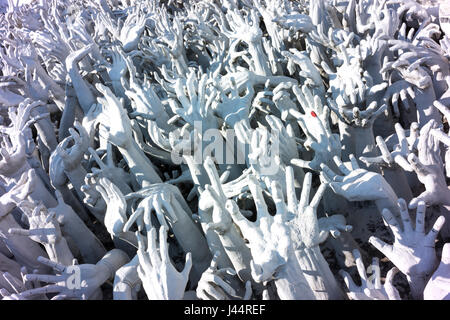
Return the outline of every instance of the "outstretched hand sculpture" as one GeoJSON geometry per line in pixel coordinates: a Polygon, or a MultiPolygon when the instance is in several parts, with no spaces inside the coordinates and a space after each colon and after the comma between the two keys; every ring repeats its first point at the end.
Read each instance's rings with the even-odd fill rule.
{"type": "Polygon", "coordinates": [[[149,300],[178,300],[182,299],[189,277],[189,273],[192,266],[192,260],[190,252],[186,256],[186,262],[182,272],[178,272],[172,264],[168,253],[167,236],[167,229],[162,225],[159,231],[159,251],[157,248],[156,229],[152,228],[148,235],[148,241],[147,250],[145,250],[145,245],[141,236],[137,233],[139,247],[137,252],[139,259],[138,273],[146,293],[149,300]]]}
{"type": "Polygon", "coordinates": [[[381,285],[380,275],[379,258],[373,258],[370,270],[373,275],[369,278],[367,277],[366,270],[362,261],[360,251],[356,250],[352,253],[356,259],[356,264],[359,275],[361,279],[361,286],[356,285],[349,274],[341,269],[340,274],[344,279],[346,285],[349,291],[348,295],[353,300],[401,300],[398,290],[395,288],[392,282],[394,277],[398,272],[399,270],[395,267],[388,271],[384,285],[381,285]]]}
{"type": "Polygon", "coordinates": [[[410,284],[413,296],[416,298],[421,298],[427,281],[435,269],[437,264],[437,260],[435,252],[435,240],[446,219],[442,216],[437,219],[429,233],[425,235],[425,203],[420,201],[417,207],[415,229],[413,228],[408,210],[404,199],[399,199],[398,203],[403,224],[403,228],[401,228],[398,222],[388,209],[383,210],[382,214],[385,221],[387,223],[395,238],[393,245],[389,245],[376,237],[372,236],[368,241],[373,245],[394,263],[401,272],[406,275],[410,284]]]}

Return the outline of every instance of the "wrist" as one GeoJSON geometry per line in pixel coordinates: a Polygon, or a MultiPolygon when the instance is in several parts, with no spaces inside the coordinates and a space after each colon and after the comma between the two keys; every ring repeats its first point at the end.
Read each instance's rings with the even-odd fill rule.
{"type": "Polygon", "coordinates": [[[425,289],[429,277],[425,275],[407,275],[407,280],[409,284],[411,291],[411,293],[414,299],[423,299],[423,293],[425,289]]]}
{"type": "Polygon", "coordinates": [[[380,213],[385,209],[389,209],[398,219],[400,215],[399,209],[397,204],[398,200],[397,196],[392,195],[388,195],[384,198],[378,199],[374,201],[377,208],[380,213]]]}
{"type": "Polygon", "coordinates": [[[105,281],[114,277],[117,270],[124,265],[129,262],[129,258],[126,253],[119,249],[114,249],[105,254],[105,255],[96,265],[103,270],[102,274],[105,276],[105,281]]]}
{"type": "Polygon", "coordinates": [[[44,244],[45,249],[49,256],[50,260],[55,261],[64,265],[69,266],[67,265],[72,265],[73,259],[74,258],[72,252],[71,252],[65,239],[61,238],[62,239],[59,239],[53,243],[44,244]]]}

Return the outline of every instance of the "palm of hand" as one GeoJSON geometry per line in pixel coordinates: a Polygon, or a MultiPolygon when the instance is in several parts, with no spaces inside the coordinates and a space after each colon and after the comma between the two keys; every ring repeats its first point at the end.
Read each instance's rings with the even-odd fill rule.
{"type": "Polygon", "coordinates": [[[281,118],[285,121],[288,115],[289,111],[289,110],[294,109],[292,110],[297,110],[297,107],[290,97],[289,93],[285,91],[279,91],[274,95],[273,100],[274,103],[277,109],[280,110],[281,114],[281,118]]]}
{"type": "Polygon", "coordinates": [[[352,300],[400,300],[399,293],[392,283],[395,275],[399,270],[395,267],[388,271],[384,285],[381,284],[381,279],[379,263],[379,258],[372,258],[372,265],[366,269],[364,265],[359,251],[355,249],[353,252],[358,272],[361,279],[361,285],[359,286],[354,283],[352,278],[346,271],[342,270],[339,272],[350,292],[348,294],[352,300]],[[366,271],[372,273],[372,274],[369,278],[366,271]]]}
{"type": "MultiPolygon", "coordinates": [[[[259,183],[254,176],[249,176],[249,185],[257,210],[257,220],[252,223],[242,216],[237,205],[229,202],[227,204],[228,211],[230,212],[234,222],[239,226],[244,236],[248,240],[253,259],[251,262],[251,271],[253,279],[258,282],[269,281],[280,266],[286,264],[288,257],[288,253],[290,246],[290,230],[286,223],[285,218],[286,213],[283,207],[277,207],[277,213],[274,217],[269,214],[259,183]]],[[[274,180],[271,184],[272,193],[276,194],[277,202],[280,198],[281,188],[274,180]]]]}
{"type": "MultiPolygon", "coordinates": [[[[8,199],[7,202],[12,202],[17,205],[27,197],[34,189],[35,179],[37,179],[36,175],[33,169],[31,169],[28,171],[23,173],[18,182],[6,193],[1,196],[1,198],[8,199]]],[[[4,212],[1,214],[6,214],[10,212],[4,212]]]]}
{"type": "Polygon", "coordinates": [[[126,203],[119,201],[115,201],[108,205],[107,210],[104,219],[104,223],[111,235],[117,235],[121,233],[126,220],[121,217],[126,216],[126,203]]]}
{"type": "Polygon", "coordinates": [[[103,283],[103,270],[99,266],[91,264],[87,264],[68,266],[68,267],[41,257],[37,260],[55,269],[56,273],[60,274],[56,276],[49,275],[29,274],[25,275],[26,280],[36,280],[50,283],[42,288],[33,289],[22,294],[26,296],[39,293],[57,293],[57,295],[54,299],[62,298],[67,299],[75,298],[80,299],[89,299],[92,295],[103,283]],[[74,278],[74,270],[79,276],[74,278]],[[75,282],[79,279],[80,283],[75,282]]]}
{"type": "MultiPolygon", "coordinates": [[[[183,273],[179,273],[171,263],[166,264],[162,263],[155,265],[146,264],[144,267],[141,263],[137,269],[139,277],[142,279],[144,289],[148,296],[149,300],[164,300],[175,299],[174,293],[184,292],[185,288],[186,277],[183,273]],[[163,290],[157,290],[155,287],[163,288],[163,290]]],[[[176,298],[180,300],[180,297],[176,298]]]]}
{"type": "Polygon", "coordinates": [[[320,244],[320,230],[319,228],[315,209],[308,205],[308,206],[301,208],[296,218],[290,222],[291,226],[296,230],[298,230],[300,238],[298,242],[303,244],[305,247],[310,248],[314,247],[320,244]]]}
{"type": "Polygon", "coordinates": [[[416,173],[420,182],[425,185],[426,191],[416,198],[425,201],[428,205],[441,204],[445,204],[449,203],[448,196],[448,189],[444,172],[442,160],[440,154],[440,149],[439,140],[430,132],[438,127],[438,123],[431,119],[420,131],[420,136],[418,142],[418,158],[412,153],[408,155],[408,160],[416,173]]]}
{"type": "Polygon", "coordinates": [[[145,244],[138,231],[136,233],[138,239],[139,247],[137,253],[139,260],[139,264],[137,269],[139,277],[141,278],[146,294],[150,300],[172,300],[182,299],[188,279],[190,270],[192,266],[191,253],[187,253],[185,266],[182,272],[178,272],[171,262],[168,252],[167,237],[167,227],[161,226],[159,234],[159,248],[157,248],[156,235],[156,229],[152,228],[148,235],[148,246],[146,251],[144,251],[145,244]]]}
{"type": "Polygon", "coordinates": [[[39,215],[34,215],[29,218],[30,231],[33,230],[35,231],[34,235],[30,236],[31,240],[44,244],[54,244],[62,238],[60,228],[58,222],[53,219],[49,219],[49,215],[45,214],[43,209],[39,215]]]}
{"type": "Polygon", "coordinates": [[[112,54],[112,62],[109,68],[108,69],[108,73],[112,81],[119,81],[125,74],[127,70],[127,65],[125,60],[118,51],[119,50],[115,50],[112,54]]]}
{"type": "Polygon", "coordinates": [[[160,284],[161,281],[159,271],[158,269],[154,268],[150,265],[146,265],[144,268],[140,263],[137,268],[137,271],[140,279],[142,279],[143,286],[149,300],[162,300],[166,297],[162,296],[159,296],[157,291],[154,287],[155,284],[160,284]]]}
{"type": "Polygon", "coordinates": [[[305,147],[310,148],[314,151],[314,157],[310,164],[311,168],[318,170],[320,163],[330,163],[334,156],[340,156],[341,152],[341,145],[339,139],[335,134],[329,135],[322,131],[318,136],[318,140],[313,140],[308,138],[305,142],[305,147]]]}
{"type": "Polygon", "coordinates": [[[117,236],[121,234],[124,226],[126,222],[126,210],[127,206],[126,201],[123,195],[119,189],[115,185],[105,178],[100,178],[99,183],[101,185],[96,187],[97,191],[100,193],[107,204],[107,208],[106,213],[104,219],[104,223],[109,233],[117,236]]]}
{"type": "MultiPolygon", "coordinates": [[[[68,215],[70,215],[73,211],[72,207],[71,207],[63,202],[58,202],[58,204],[56,207],[49,209],[49,212],[53,212],[54,213],[56,218],[61,224],[62,225],[64,225],[65,219],[66,219],[68,215]]],[[[60,191],[55,191],[58,192],[60,191]]]]}
{"type": "Polygon", "coordinates": [[[2,158],[0,161],[0,174],[7,176],[11,176],[19,172],[26,162],[26,153],[25,140],[22,133],[18,135],[19,142],[17,145],[13,146],[9,144],[5,144],[5,147],[2,147],[0,151],[2,158]]]}
{"type": "Polygon", "coordinates": [[[279,146],[281,150],[280,151],[280,158],[285,164],[289,164],[291,159],[295,159],[298,158],[297,144],[295,140],[295,134],[290,130],[285,128],[281,120],[273,115],[266,116],[266,120],[270,126],[272,131],[276,137],[278,136],[280,140],[279,146]]]}
{"type": "Polygon", "coordinates": [[[106,166],[103,168],[99,170],[95,168],[91,169],[94,174],[98,174],[102,177],[106,178],[111,181],[112,181],[116,184],[119,185],[119,181],[121,183],[126,183],[130,181],[130,175],[123,169],[119,167],[116,167],[112,165],[113,166],[106,166]]]}
{"type": "Polygon", "coordinates": [[[99,279],[103,278],[101,276],[102,270],[99,266],[91,264],[84,264],[76,266],[79,268],[81,282],[79,287],[75,285],[73,288],[68,288],[69,278],[73,276],[73,273],[68,271],[68,267],[63,271],[62,276],[63,281],[58,282],[55,284],[62,287],[59,294],[66,295],[70,297],[74,297],[82,299],[87,299],[104,283],[99,279]]]}
{"type": "Polygon", "coordinates": [[[262,218],[260,222],[254,227],[259,229],[249,237],[251,251],[253,259],[251,263],[252,275],[255,280],[260,282],[269,280],[279,267],[283,265],[287,262],[287,256],[289,233],[287,226],[281,221],[270,216],[262,218]]]}
{"type": "Polygon", "coordinates": [[[450,243],[446,243],[443,248],[441,261],[438,268],[434,273],[427,285],[424,291],[424,300],[448,300],[450,297],[449,293],[450,273],[450,243]]]}
{"type": "MultiPolygon", "coordinates": [[[[110,142],[116,146],[120,148],[125,148],[129,144],[132,139],[132,131],[130,122],[127,115],[124,114],[120,115],[121,122],[113,122],[112,126],[105,133],[105,130],[100,130],[101,134],[104,134],[106,139],[110,142]],[[126,119],[122,118],[126,116],[126,119]]],[[[111,117],[111,123],[112,121],[112,117],[111,117]]]]}
{"type": "Polygon", "coordinates": [[[305,113],[303,114],[291,109],[291,114],[297,119],[300,126],[305,133],[307,138],[304,144],[306,148],[314,150],[314,157],[312,161],[304,165],[314,170],[318,170],[321,163],[329,163],[334,156],[340,156],[341,150],[341,146],[339,136],[331,133],[328,121],[329,109],[323,106],[318,96],[313,96],[310,90],[304,85],[300,91],[300,87],[293,87],[293,90],[305,113]]]}
{"type": "Polygon", "coordinates": [[[146,227],[148,233],[153,228],[151,221],[151,212],[154,210],[159,223],[167,228],[168,228],[167,222],[174,223],[178,220],[177,213],[180,209],[189,212],[189,209],[183,200],[184,200],[179,191],[178,188],[170,184],[164,183],[159,183],[157,184],[153,184],[142,192],[128,195],[124,198],[130,199],[129,198],[136,196],[143,199],[139,204],[138,209],[129,219],[124,228],[126,231],[135,222],[137,222],[138,226],[146,227]]]}
{"type": "Polygon", "coordinates": [[[403,234],[402,238],[395,240],[392,249],[392,261],[402,273],[406,275],[423,277],[425,275],[430,275],[434,269],[435,265],[436,255],[434,246],[425,245],[425,241],[426,235],[417,233],[416,232],[411,234],[403,234]]]}
{"type": "Polygon", "coordinates": [[[111,150],[108,145],[106,160],[106,165],[100,158],[94,149],[88,147],[88,149],[99,168],[91,167],[92,174],[89,174],[89,177],[96,177],[105,178],[114,183],[122,192],[126,193],[130,192],[129,191],[128,183],[130,183],[131,179],[130,175],[123,169],[119,167],[116,167],[114,158],[111,150]]]}
{"type": "Polygon", "coordinates": [[[426,174],[422,174],[418,173],[417,176],[418,180],[425,186],[426,191],[418,197],[425,200],[426,200],[427,204],[432,205],[437,204],[448,203],[449,201],[446,193],[441,192],[448,189],[444,174],[443,173],[442,168],[435,165],[424,165],[427,172],[426,174]]]}
{"type": "Polygon", "coordinates": [[[231,97],[223,96],[222,98],[222,102],[215,107],[215,111],[229,126],[233,127],[236,122],[242,119],[247,119],[249,114],[249,108],[254,91],[252,87],[248,85],[248,93],[244,97],[240,97],[236,89],[232,91],[231,97]]]}
{"type": "Polygon", "coordinates": [[[120,40],[123,44],[124,51],[128,52],[129,51],[136,47],[136,46],[140,39],[140,35],[141,35],[145,27],[145,22],[142,26],[142,24],[133,24],[127,27],[122,28],[120,35],[120,40]]]}
{"type": "Polygon", "coordinates": [[[203,74],[198,82],[195,73],[190,73],[186,81],[185,79],[179,78],[176,83],[175,89],[178,99],[183,107],[176,110],[177,114],[183,118],[187,122],[193,125],[197,122],[202,122],[203,127],[203,131],[212,128],[216,129],[218,127],[217,123],[217,119],[212,113],[211,104],[213,99],[217,93],[215,90],[212,91],[207,88],[207,83],[208,79],[206,74],[203,74]],[[185,95],[184,90],[185,85],[188,92],[188,96],[185,95]]]}
{"type": "Polygon", "coordinates": [[[71,135],[63,140],[63,141],[58,147],[58,152],[61,156],[63,160],[65,169],[69,170],[80,165],[84,155],[88,148],[90,143],[89,135],[81,124],[75,121],[75,128],[80,132],[79,134],[72,128],[68,129],[71,135]],[[68,144],[73,140],[73,145],[68,149],[68,144]]]}
{"type": "Polygon", "coordinates": [[[332,182],[330,185],[335,192],[344,196],[350,201],[360,201],[381,199],[386,197],[386,185],[389,186],[384,178],[380,174],[361,169],[354,170],[343,178],[342,182],[332,182]],[[335,184],[339,184],[339,188],[334,188],[335,184]]]}
{"type": "Polygon", "coordinates": [[[122,105],[122,102],[113,94],[109,88],[97,83],[96,87],[104,96],[104,98],[98,98],[98,102],[101,104],[104,111],[100,113],[99,117],[102,124],[100,134],[105,137],[108,141],[117,146],[124,148],[132,141],[132,128],[130,120],[125,110],[122,105]]]}
{"type": "MultiPolygon", "coordinates": [[[[289,213],[288,224],[292,232],[290,234],[296,249],[304,247],[309,248],[317,246],[326,239],[324,238],[330,230],[338,229],[337,224],[331,220],[342,220],[333,218],[326,218],[328,230],[322,230],[324,223],[320,225],[317,216],[317,208],[319,204],[327,185],[323,182],[310,202],[309,198],[312,180],[312,176],[310,172],[306,173],[303,181],[302,194],[299,202],[295,194],[294,177],[294,173],[292,167],[286,167],[286,186],[288,203],[287,204],[287,209],[289,213]]],[[[284,205],[281,201],[278,205],[284,205]]]]}

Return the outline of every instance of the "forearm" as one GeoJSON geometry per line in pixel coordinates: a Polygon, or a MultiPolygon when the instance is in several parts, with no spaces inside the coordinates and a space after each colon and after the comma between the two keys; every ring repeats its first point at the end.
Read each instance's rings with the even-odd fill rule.
{"type": "Polygon", "coordinates": [[[120,79],[113,79],[115,80],[111,80],[112,85],[114,92],[116,96],[117,97],[121,97],[125,99],[128,99],[128,97],[125,93],[125,91],[121,83],[120,79]]]}
{"type": "Polygon", "coordinates": [[[22,228],[14,219],[11,215],[6,215],[0,219],[0,231],[4,234],[9,236],[6,239],[5,243],[8,248],[13,254],[15,259],[20,265],[25,266],[31,270],[37,269],[41,272],[46,272],[48,269],[38,262],[37,259],[40,256],[47,257],[46,252],[36,243],[27,237],[13,234],[9,234],[9,228],[22,228]]]}
{"type": "Polygon", "coordinates": [[[87,173],[87,172],[80,164],[72,168],[68,169],[70,170],[65,169],[64,171],[68,178],[72,184],[80,199],[83,199],[85,195],[84,194],[81,190],[82,185],[85,185],[84,180],[87,173]]]}
{"type": "Polygon", "coordinates": [[[406,176],[401,168],[397,167],[393,168],[383,168],[383,176],[388,183],[392,188],[398,197],[404,199],[408,204],[413,197],[412,192],[407,180],[406,176]]]}
{"type": "Polygon", "coordinates": [[[278,272],[275,275],[276,279],[274,281],[275,287],[276,285],[278,295],[281,300],[316,300],[314,293],[308,283],[303,272],[300,267],[297,261],[294,252],[288,259],[287,263],[279,268],[278,272]]]}
{"type": "Polygon", "coordinates": [[[61,239],[54,243],[48,244],[44,244],[44,246],[49,257],[52,261],[60,263],[67,266],[72,265],[74,257],[68,246],[67,242],[63,236],[61,239]]]}
{"type": "Polygon", "coordinates": [[[76,214],[73,210],[71,213],[67,213],[64,218],[64,223],[61,227],[64,235],[66,234],[71,237],[80,251],[85,263],[96,263],[106,254],[106,250],[101,242],[83,222],[76,214]]]}
{"type": "Polygon", "coordinates": [[[101,274],[103,279],[102,283],[114,277],[117,270],[130,261],[128,255],[123,251],[119,249],[113,249],[105,254],[105,255],[96,265],[104,271],[101,274]]]}
{"type": "MultiPolygon", "coordinates": [[[[51,121],[49,115],[36,122],[35,126],[38,132],[39,136],[42,140],[47,148],[52,152],[54,151],[58,144],[56,137],[54,125],[51,121]]],[[[47,106],[38,106],[32,111],[32,116],[40,116],[48,112],[47,106]]]]}
{"type": "Polygon", "coordinates": [[[243,283],[245,283],[250,280],[250,281],[255,282],[254,281],[251,275],[250,261],[252,260],[252,256],[250,250],[245,243],[243,238],[239,234],[234,225],[232,225],[229,230],[224,233],[219,235],[220,240],[227,255],[232,263],[234,269],[243,283]]]}
{"type": "Polygon", "coordinates": [[[217,264],[219,269],[226,268],[232,268],[233,265],[228,256],[223,246],[219,236],[212,228],[207,228],[208,224],[212,222],[211,213],[203,210],[199,208],[199,212],[198,212],[201,222],[202,229],[205,235],[208,247],[210,252],[214,253],[219,252],[219,256],[217,260],[217,264]]]}
{"type": "Polygon", "coordinates": [[[298,263],[304,274],[306,279],[310,286],[316,298],[320,300],[341,300],[346,299],[346,296],[338,284],[320,250],[319,245],[312,248],[306,248],[296,251],[296,255],[298,263]]]}
{"type": "Polygon", "coordinates": [[[444,240],[450,237],[450,206],[448,205],[442,205],[438,207],[439,213],[439,215],[441,215],[445,217],[445,222],[440,232],[444,240]]]}
{"type": "Polygon", "coordinates": [[[71,83],[66,83],[66,95],[64,108],[62,114],[60,121],[58,133],[58,138],[60,142],[65,138],[70,135],[68,130],[72,127],[75,120],[75,108],[79,107],[77,98],[74,90],[71,83]]]}
{"type": "Polygon", "coordinates": [[[79,73],[79,70],[76,68],[71,68],[68,73],[70,77],[78,99],[78,101],[85,114],[87,114],[91,106],[97,102],[93,94],[79,73]]]}
{"type": "Polygon", "coordinates": [[[81,219],[82,219],[84,223],[89,223],[89,217],[88,213],[84,207],[81,203],[66,185],[59,185],[54,187],[60,191],[63,196],[64,200],[64,202],[72,208],[74,213],[81,219]]]}
{"type": "Polygon", "coordinates": [[[49,84],[52,92],[55,97],[59,102],[63,102],[64,100],[65,93],[63,89],[51,78],[39,63],[36,64],[36,69],[38,76],[42,79],[44,83],[49,84]]]}
{"type": "Polygon", "coordinates": [[[194,157],[190,155],[183,155],[183,159],[185,160],[190,172],[193,181],[195,185],[202,187],[200,188],[205,188],[205,185],[210,183],[209,180],[208,176],[203,166],[195,161],[194,162],[194,157]]]}
{"type": "Polygon", "coordinates": [[[411,290],[411,294],[414,300],[423,300],[423,293],[425,289],[427,282],[428,281],[430,277],[424,276],[413,276],[407,275],[407,279],[411,290]]]}
{"type": "Polygon", "coordinates": [[[163,182],[156,172],[151,162],[139,148],[133,139],[127,148],[119,147],[119,150],[123,156],[136,180],[143,188],[151,184],[163,182]]]}
{"type": "MultiPolygon", "coordinates": [[[[0,253],[0,272],[7,272],[14,276],[18,278],[21,278],[21,271],[20,273],[21,266],[15,261],[0,253]]],[[[0,277],[0,278],[4,278],[2,277],[0,277]]]]}
{"type": "Polygon", "coordinates": [[[29,196],[32,200],[38,203],[38,202],[42,201],[44,205],[48,208],[56,207],[57,205],[57,201],[49,191],[43,182],[36,173],[36,177],[34,182],[35,184],[33,190],[33,191],[29,196]]]}
{"type": "Polygon", "coordinates": [[[191,251],[193,264],[190,276],[193,280],[199,280],[203,271],[207,269],[212,256],[204,235],[185,210],[181,206],[177,201],[173,201],[173,208],[177,219],[174,223],[172,217],[167,217],[167,221],[180,245],[186,253],[191,251]]]}
{"type": "Polygon", "coordinates": [[[129,231],[125,232],[121,232],[121,233],[117,235],[117,238],[124,241],[128,243],[136,248],[138,248],[138,244],[136,236],[133,232],[129,231]]]}
{"type": "Polygon", "coordinates": [[[262,76],[272,76],[272,72],[271,72],[267,57],[264,51],[260,40],[259,43],[250,43],[249,46],[249,52],[255,64],[255,73],[262,76]]]}
{"type": "Polygon", "coordinates": [[[172,59],[172,61],[176,69],[178,74],[183,75],[187,74],[189,71],[186,58],[185,57],[184,46],[178,50],[182,51],[178,56],[174,56],[172,59]]]}

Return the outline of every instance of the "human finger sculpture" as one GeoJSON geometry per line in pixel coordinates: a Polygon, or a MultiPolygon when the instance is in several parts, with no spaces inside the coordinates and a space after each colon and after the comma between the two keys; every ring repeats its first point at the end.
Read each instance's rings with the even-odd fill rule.
{"type": "MultiPolygon", "coordinates": [[[[236,290],[228,283],[224,279],[225,275],[229,275],[233,276],[237,273],[231,268],[226,268],[218,269],[217,264],[217,259],[220,253],[216,252],[211,263],[210,267],[203,273],[196,290],[197,297],[203,300],[229,300],[233,298],[241,298],[236,294],[236,290]]],[[[247,280],[246,287],[246,291],[243,300],[249,300],[252,294],[251,286],[251,282],[247,280]]]]}
{"type": "Polygon", "coordinates": [[[446,219],[442,216],[437,219],[429,233],[425,235],[425,202],[419,202],[416,213],[416,221],[415,228],[413,228],[408,210],[404,201],[399,199],[399,205],[403,227],[400,226],[399,223],[388,209],[382,210],[383,217],[393,234],[395,239],[393,245],[387,244],[378,238],[373,236],[369,238],[369,242],[389,259],[390,259],[401,272],[406,275],[411,288],[412,293],[416,299],[423,298],[423,291],[427,282],[431,276],[437,265],[437,261],[434,244],[437,236],[446,219]]]}
{"type": "Polygon", "coordinates": [[[353,300],[401,300],[398,290],[394,286],[392,282],[395,275],[399,270],[395,267],[389,270],[386,276],[385,284],[381,285],[379,259],[374,257],[372,260],[372,265],[367,268],[367,272],[371,272],[372,276],[368,277],[360,254],[358,250],[354,250],[353,255],[355,256],[358,273],[361,279],[361,286],[356,285],[349,274],[343,270],[340,271],[340,275],[344,278],[345,283],[349,291],[348,295],[353,300]]]}
{"type": "Polygon", "coordinates": [[[184,268],[182,272],[178,272],[173,265],[169,257],[167,240],[167,229],[162,225],[159,231],[159,249],[157,246],[156,233],[156,229],[152,228],[148,236],[147,250],[145,250],[145,244],[139,232],[136,232],[139,246],[137,252],[139,259],[138,273],[146,293],[149,300],[181,300],[184,294],[192,265],[191,253],[186,253],[186,260],[184,268]]]}
{"type": "Polygon", "coordinates": [[[118,249],[113,249],[106,254],[102,259],[95,264],[84,264],[78,265],[75,260],[73,264],[67,266],[57,262],[54,262],[42,257],[37,258],[39,262],[53,269],[56,275],[29,274],[25,275],[25,279],[32,281],[39,281],[49,283],[43,287],[27,290],[21,294],[24,298],[38,294],[56,294],[51,300],[59,300],[74,299],[78,300],[95,299],[101,299],[102,293],[99,289],[102,284],[109,279],[113,278],[116,271],[123,265],[129,261],[128,256],[122,251],[118,249]]]}

